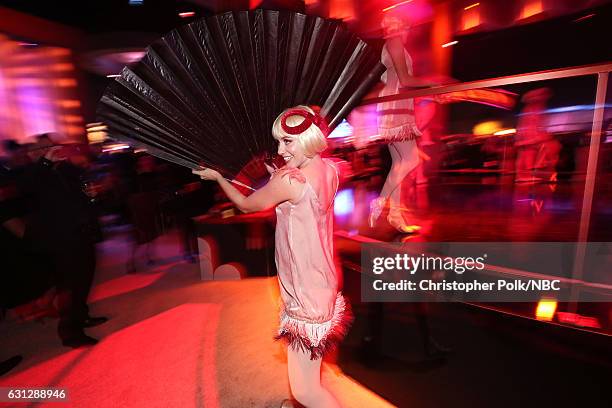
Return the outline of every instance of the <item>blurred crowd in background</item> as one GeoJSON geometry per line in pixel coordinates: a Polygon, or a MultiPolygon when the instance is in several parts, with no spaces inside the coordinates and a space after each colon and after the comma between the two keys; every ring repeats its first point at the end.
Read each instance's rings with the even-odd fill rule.
{"type": "Polygon", "coordinates": [[[103,317],[97,318],[88,315],[87,298],[92,284],[96,263],[95,245],[118,228],[129,234],[132,242],[131,259],[126,266],[126,273],[134,273],[155,263],[155,251],[150,245],[159,235],[175,227],[181,231],[184,259],[195,262],[197,250],[191,217],[207,211],[212,205],[214,193],[209,185],[201,183],[190,171],[158,160],[144,153],[123,152],[106,154],[92,146],[81,144],[56,144],[53,133],[35,136],[33,143],[21,144],[11,139],[3,141],[5,153],[0,166],[0,231],[3,265],[1,300],[3,310],[19,306],[16,313],[25,319],[50,317],[59,317],[58,333],[65,346],[78,346],[96,341],[83,333],[83,329],[105,321],[103,317]]]}

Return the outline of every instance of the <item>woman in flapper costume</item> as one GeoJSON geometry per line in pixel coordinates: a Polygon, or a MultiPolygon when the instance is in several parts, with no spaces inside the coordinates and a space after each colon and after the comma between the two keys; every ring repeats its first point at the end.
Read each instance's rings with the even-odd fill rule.
{"type": "Polygon", "coordinates": [[[320,154],[327,146],[326,137],[329,133],[326,123],[316,111],[307,106],[300,105],[282,112],[273,123],[272,134],[279,144],[278,153],[285,160],[285,166],[278,170],[268,169],[271,173],[271,178],[265,186],[248,196],[244,196],[216,171],[211,169],[193,171],[204,179],[217,181],[232,202],[243,212],[254,212],[276,207],[277,221],[275,235],[275,254],[281,297],[283,302],[277,339],[285,339],[288,343],[288,373],[291,390],[295,398],[306,407],[339,407],[338,402],[320,383],[321,358],[336,345],[344,336],[351,319],[350,312],[343,296],[338,290],[338,279],[333,257],[333,204],[338,185],[337,170],[330,160],[321,158],[320,154]]]}
{"type": "MultiPolygon", "coordinates": [[[[401,204],[401,185],[406,178],[413,175],[420,162],[418,145],[416,140],[421,134],[417,126],[414,110],[414,99],[403,99],[394,101],[386,102],[378,104],[378,128],[379,138],[388,144],[392,161],[392,165],[379,196],[370,203],[370,211],[369,220],[370,228],[374,226],[388,200],[389,204],[388,222],[399,231],[403,233],[412,233],[417,231],[419,227],[407,224],[402,213],[404,209],[401,204]]],[[[378,96],[393,95],[408,87],[422,87],[436,85],[413,77],[412,60],[405,48],[408,27],[405,21],[389,12],[383,19],[382,25],[385,33],[385,44],[382,51],[381,60],[387,69],[381,78],[384,87],[378,96]]]]}

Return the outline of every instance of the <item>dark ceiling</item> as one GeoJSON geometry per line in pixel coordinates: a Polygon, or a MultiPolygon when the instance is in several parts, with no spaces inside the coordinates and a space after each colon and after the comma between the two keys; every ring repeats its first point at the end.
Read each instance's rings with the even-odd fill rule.
{"type": "Polygon", "coordinates": [[[1,0],[0,5],[32,15],[80,29],[91,34],[103,33],[117,31],[142,31],[163,33],[189,20],[179,17],[178,13],[185,11],[195,11],[197,16],[201,17],[212,12],[186,1],[166,0],[144,0],[142,5],[130,5],[128,0],[83,0],[79,1],[71,0],[1,0]]]}

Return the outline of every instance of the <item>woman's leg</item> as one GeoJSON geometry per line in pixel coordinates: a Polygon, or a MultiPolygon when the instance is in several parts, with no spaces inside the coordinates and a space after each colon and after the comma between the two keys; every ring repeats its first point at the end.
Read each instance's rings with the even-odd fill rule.
{"type": "Polygon", "coordinates": [[[370,206],[370,210],[368,220],[368,224],[372,229],[375,225],[376,221],[382,212],[392,192],[394,187],[401,183],[401,179],[399,182],[395,180],[398,173],[398,167],[400,163],[400,157],[398,152],[397,152],[392,143],[387,145],[391,155],[392,161],[391,169],[386,177],[385,182],[378,198],[371,201],[370,206]]]}
{"type": "MultiPolygon", "coordinates": [[[[373,201],[370,206],[370,212],[369,223],[372,228],[374,226],[374,222],[379,216],[386,201],[390,198],[390,209],[396,211],[401,207],[401,185],[406,176],[415,169],[419,162],[418,151],[416,141],[411,140],[409,141],[397,142],[389,143],[388,147],[391,155],[392,164],[380,194],[379,198],[373,201]]],[[[403,223],[399,222],[393,222],[393,226],[403,231],[403,223]]],[[[397,214],[393,218],[398,219],[397,214]]]]}
{"type": "Polygon", "coordinates": [[[294,350],[288,346],[288,371],[290,387],[293,395],[296,400],[307,408],[335,408],[340,406],[334,397],[325,389],[321,386],[321,359],[310,360],[310,353],[306,353],[294,350]]]}
{"type": "Polygon", "coordinates": [[[415,140],[408,141],[396,142],[388,144],[392,160],[392,165],[380,195],[382,197],[388,198],[395,190],[399,188],[406,176],[418,166],[419,163],[418,148],[415,140]]]}
{"type": "Polygon", "coordinates": [[[401,232],[410,233],[417,231],[419,228],[407,225],[402,212],[406,208],[403,208],[401,200],[402,188],[402,184],[409,178],[411,193],[412,194],[414,187],[414,177],[415,170],[419,163],[418,148],[415,141],[395,142],[389,147],[395,150],[395,157],[396,164],[393,170],[392,181],[396,183],[395,188],[389,192],[389,211],[388,220],[390,224],[401,232]]]}
{"type": "Polygon", "coordinates": [[[402,181],[401,177],[401,158],[400,153],[397,147],[397,143],[389,143],[388,147],[391,157],[392,162],[391,167],[381,191],[380,196],[386,199],[388,199],[392,193],[402,181]]]}

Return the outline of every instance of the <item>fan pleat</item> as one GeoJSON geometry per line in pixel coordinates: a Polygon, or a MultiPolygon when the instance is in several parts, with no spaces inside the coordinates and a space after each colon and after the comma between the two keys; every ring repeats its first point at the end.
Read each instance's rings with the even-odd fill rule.
{"type": "Polygon", "coordinates": [[[154,88],[156,92],[162,96],[170,104],[182,113],[195,127],[196,133],[200,133],[203,127],[209,130],[217,130],[216,127],[210,119],[210,115],[206,115],[197,108],[195,98],[189,90],[187,83],[191,81],[172,59],[170,52],[162,52],[163,58],[159,55],[151,48],[140,65],[135,68],[139,68],[138,73],[140,77],[154,88]]]}
{"type": "Polygon", "coordinates": [[[236,123],[233,111],[229,109],[233,104],[231,96],[224,92],[223,76],[219,68],[219,63],[217,58],[215,57],[212,36],[208,28],[203,21],[200,21],[185,27],[183,37],[193,56],[193,68],[190,68],[200,87],[204,89],[205,95],[214,101],[211,106],[216,117],[222,117],[229,128],[236,123]]]}
{"type": "Polygon", "coordinates": [[[157,147],[168,146],[168,148],[175,148],[177,155],[182,155],[191,156],[194,161],[198,162],[198,154],[193,152],[197,149],[186,143],[177,143],[173,141],[173,135],[165,129],[152,121],[148,121],[144,116],[139,117],[138,126],[134,126],[134,112],[139,113],[139,110],[134,106],[130,106],[128,110],[120,110],[124,107],[117,106],[116,102],[108,100],[103,100],[108,106],[116,108],[115,110],[102,112],[102,116],[111,127],[115,125],[121,129],[123,133],[130,132],[135,132],[136,136],[133,139],[145,142],[149,142],[157,147]]]}
{"type": "Polygon", "coordinates": [[[315,77],[319,70],[319,63],[325,50],[326,44],[326,31],[329,27],[329,23],[321,19],[311,19],[310,39],[304,59],[302,74],[296,92],[296,99],[300,104],[307,100],[310,91],[315,77]]]}
{"type": "Polygon", "coordinates": [[[259,113],[258,126],[258,131],[261,138],[263,150],[269,151],[274,145],[270,137],[271,133],[270,129],[266,127],[268,119],[271,115],[267,107],[266,92],[265,84],[259,78],[266,78],[265,51],[265,32],[263,14],[261,10],[251,14],[252,19],[251,24],[251,37],[253,53],[252,56],[254,68],[253,77],[257,95],[256,104],[256,108],[259,113]]]}
{"type": "Polygon", "coordinates": [[[231,127],[226,130],[226,134],[223,135],[227,149],[235,149],[240,146],[244,149],[248,149],[249,147],[246,121],[240,100],[241,96],[237,88],[234,73],[231,68],[230,61],[226,51],[225,41],[223,38],[223,33],[216,19],[208,19],[211,30],[201,31],[206,34],[206,38],[207,42],[203,44],[203,50],[210,55],[210,62],[215,72],[215,78],[219,87],[218,91],[225,102],[224,109],[231,113],[232,121],[231,127]]]}
{"type": "Polygon", "coordinates": [[[142,106],[149,110],[160,126],[163,122],[166,128],[171,129],[177,140],[193,143],[197,143],[197,128],[195,124],[190,122],[188,118],[180,111],[167,101],[148,84],[143,81],[133,72],[127,68],[122,71],[122,77],[118,78],[118,82],[131,93],[122,93],[121,96],[116,96],[116,100],[125,97],[125,102],[129,106],[131,101],[133,106],[142,106]]]}
{"type": "MultiPolygon", "coordinates": [[[[110,93],[103,97],[101,103],[113,109],[110,111],[100,110],[104,122],[108,123],[107,118],[112,114],[111,118],[115,121],[122,123],[125,126],[129,126],[134,139],[141,140],[145,144],[149,139],[153,143],[159,143],[169,146],[176,146],[177,152],[186,152],[198,157],[196,152],[202,149],[193,143],[191,139],[187,138],[181,138],[180,135],[175,134],[175,128],[167,126],[168,121],[160,121],[149,104],[130,104],[126,98],[112,101],[110,93]]],[[[219,155],[213,155],[207,154],[204,159],[207,162],[217,162],[223,158],[219,155]]],[[[208,150],[207,153],[215,153],[215,150],[208,150]]],[[[116,137],[127,133],[120,133],[119,135],[115,134],[116,137]]]]}
{"type": "Polygon", "coordinates": [[[111,137],[145,148],[152,154],[175,163],[192,168],[203,165],[217,169],[225,176],[255,185],[266,175],[261,159],[276,150],[276,143],[271,136],[271,124],[282,110],[298,104],[319,105],[332,130],[359,101],[384,70],[378,52],[345,29],[342,22],[283,11],[256,10],[226,13],[200,20],[174,30],[150,46],[142,60],[133,66],[124,68],[120,77],[110,84],[99,104],[98,116],[107,126],[111,137]]]}
{"type": "Polygon", "coordinates": [[[173,85],[175,93],[180,99],[180,103],[184,103],[189,112],[193,112],[200,122],[210,133],[212,138],[221,139],[222,131],[228,127],[230,122],[224,114],[225,110],[219,109],[218,104],[204,85],[205,81],[200,75],[194,75],[194,71],[201,73],[199,70],[195,71],[196,64],[187,46],[184,42],[182,36],[177,32],[173,32],[162,40],[168,64],[171,69],[177,75],[164,77],[167,83],[173,85]],[[202,111],[198,106],[203,103],[211,109],[207,112],[202,111]]]}
{"type": "Polygon", "coordinates": [[[195,169],[200,166],[196,163],[187,159],[184,159],[176,154],[175,152],[169,153],[163,150],[157,148],[150,143],[145,144],[135,139],[120,136],[120,134],[129,130],[112,121],[108,123],[108,128],[117,134],[116,139],[117,141],[128,143],[137,149],[145,149],[150,153],[165,160],[169,161],[188,168],[195,169]]]}

